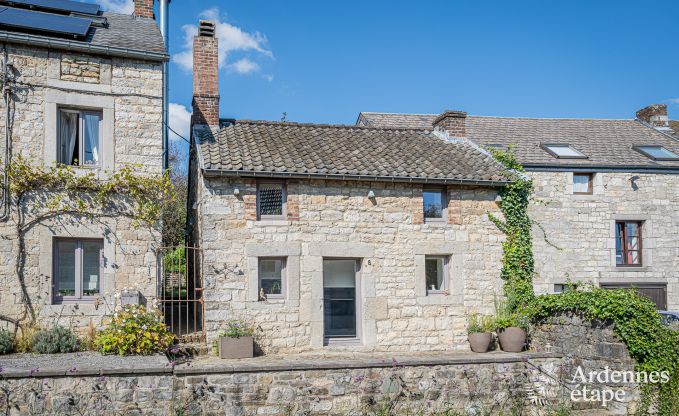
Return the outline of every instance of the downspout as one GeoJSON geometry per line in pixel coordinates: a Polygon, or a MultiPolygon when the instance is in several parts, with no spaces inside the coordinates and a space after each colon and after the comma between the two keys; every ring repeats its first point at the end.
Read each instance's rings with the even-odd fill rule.
{"type": "Polygon", "coordinates": [[[11,160],[10,120],[11,115],[10,110],[11,88],[9,84],[10,74],[9,59],[6,44],[3,44],[2,82],[2,89],[5,105],[5,127],[4,125],[5,147],[3,168],[3,188],[2,209],[0,215],[0,221],[4,222],[8,220],[10,212],[9,207],[10,201],[9,178],[9,167],[11,160]]]}
{"type": "MultiPolygon", "coordinates": [[[[163,171],[166,171],[169,167],[169,80],[169,60],[163,61],[163,83],[162,116],[163,130],[162,137],[163,171]]],[[[160,0],[160,19],[159,23],[161,34],[162,35],[167,53],[169,54],[169,4],[171,0],[160,0]]]]}

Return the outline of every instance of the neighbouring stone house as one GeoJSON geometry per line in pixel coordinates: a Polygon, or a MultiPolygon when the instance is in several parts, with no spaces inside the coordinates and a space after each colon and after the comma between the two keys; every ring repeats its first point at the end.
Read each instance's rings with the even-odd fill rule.
{"type": "MultiPolygon", "coordinates": [[[[538,293],[549,293],[562,291],[566,282],[588,282],[605,287],[634,287],[654,300],[660,309],[679,310],[679,259],[677,255],[679,219],[676,207],[679,203],[679,143],[670,130],[666,105],[653,105],[636,112],[636,119],[552,119],[469,116],[462,112],[455,112],[455,123],[444,127],[454,135],[467,138],[479,145],[508,149],[510,145],[535,182],[535,198],[529,212],[535,223],[533,234],[536,273],[535,288],[538,293]]],[[[435,114],[394,114],[362,112],[356,124],[381,128],[406,128],[427,129],[439,122],[440,116],[435,114]]]]}
{"type": "Polygon", "coordinates": [[[465,315],[468,311],[492,312],[495,293],[501,293],[500,271],[502,234],[488,218],[488,212],[498,214],[498,189],[508,182],[507,172],[489,154],[470,142],[432,129],[386,128],[259,121],[220,120],[217,81],[217,42],[211,22],[201,22],[194,43],[194,103],[189,205],[192,239],[203,251],[205,326],[210,341],[229,319],[244,319],[258,328],[257,344],[266,352],[287,352],[319,349],[323,347],[397,351],[446,350],[466,348],[465,315]]]}
{"type": "MultiPolygon", "coordinates": [[[[153,17],[153,0],[136,0],[134,15],[101,12],[98,5],[75,2],[47,3],[28,7],[19,2],[0,2],[0,45],[3,62],[2,80],[4,91],[9,91],[9,101],[0,101],[0,128],[8,134],[11,157],[24,157],[34,164],[52,165],[58,163],[74,166],[78,173],[95,172],[101,178],[124,166],[134,164],[137,172],[158,176],[162,171],[162,122],[163,82],[162,65],[168,58],[162,37],[153,17]]],[[[41,324],[59,320],[62,324],[81,326],[97,321],[110,310],[113,292],[128,287],[138,289],[144,298],[151,299],[156,295],[156,249],[160,244],[160,229],[133,228],[129,218],[120,216],[104,217],[91,220],[82,217],[65,215],[43,220],[28,228],[21,239],[17,232],[17,207],[11,204],[8,218],[0,223],[0,314],[8,320],[25,318],[26,306],[30,304],[41,324]],[[17,272],[17,255],[22,245],[27,257],[23,266],[23,290],[17,272]]],[[[32,205],[22,207],[28,222],[32,219],[32,205]]]]}

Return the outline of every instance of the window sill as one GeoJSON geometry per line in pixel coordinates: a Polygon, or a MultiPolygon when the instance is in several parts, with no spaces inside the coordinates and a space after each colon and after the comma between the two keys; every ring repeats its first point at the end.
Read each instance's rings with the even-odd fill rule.
{"type": "Polygon", "coordinates": [[[649,271],[651,270],[651,266],[615,266],[611,268],[611,270],[617,272],[644,272],[649,271]]]}
{"type": "Polygon", "coordinates": [[[443,220],[439,221],[426,221],[425,220],[424,225],[429,226],[433,228],[438,228],[445,227],[448,225],[446,220],[443,220]]]}
{"type": "Polygon", "coordinates": [[[353,337],[351,338],[324,338],[324,346],[361,346],[363,345],[362,341],[358,338],[353,337]]]}
{"type": "Polygon", "coordinates": [[[260,226],[286,226],[291,224],[291,222],[287,220],[283,219],[260,219],[256,221],[255,220],[254,224],[260,226]]]}

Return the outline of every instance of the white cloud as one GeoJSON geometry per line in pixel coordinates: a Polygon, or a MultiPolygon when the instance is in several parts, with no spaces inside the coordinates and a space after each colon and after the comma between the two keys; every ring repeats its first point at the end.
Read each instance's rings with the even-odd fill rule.
{"type": "Polygon", "coordinates": [[[256,63],[246,58],[243,58],[227,66],[234,71],[239,74],[248,74],[254,72],[260,71],[260,66],[256,63]]]}
{"type": "MultiPolygon", "coordinates": [[[[184,105],[173,103],[169,103],[169,125],[171,129],[175,131],[189,141],[191,114],[184,105]]],[[[169,135],[170,140],[181,140],[176,134],[171,131],[170,130],[169,135]]]]}
{"type": "MultiPolygon", "coordinates": [[[[103,10],[123,14],[132,14],[134,10],[134,4],[133,0],[97,0],[96,2],[101,6],[103,10]]],[[[81,2],[86,2],[83,0],[81,0],[81,2]]]]}
{"type": "MultiPolygon", "coordinates": [[[[232,70],[240,74],[246,74],[259,71],[260,66],[250,58],[242,58],[230,64],[229,57],[235,52],[254,53],[255,55],[273,58],[273,54],[267,47],[268,40],[265,35],[258,32],[249,33],[225,21],[218,8],[212,8],[204,11],[200,14],[200,19],[214,20],[216,24],[216,35],[219,45],[218,58],[219,68],[232,70]]],[[[193,39],[198,32],[197,25],[184,25],[182,29],[184,36],[184,50],[173,55],[173,61],[183,69],[192,71],[192,49],[193,39]]]]}
{"type": "Polygon", "coordinates": [[[679,98],[673,98],[666,100],[667,101],[674,104],[679,104],[679,98]]]}

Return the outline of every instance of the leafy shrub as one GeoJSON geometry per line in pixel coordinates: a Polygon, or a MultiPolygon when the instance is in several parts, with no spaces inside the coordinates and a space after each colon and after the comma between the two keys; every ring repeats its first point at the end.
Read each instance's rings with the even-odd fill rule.
{"type": "Polygon", "coordinates": [[[77,336],[70,329],[60,326],[56,326],[51,329],[47,329],[36,332],[33,338],[33,346],[32,351],[43,354],[66,353],[75,352],[80,350],[80,348],[77,336]]]}
{"type": "Polygon", "coordinates": [[[483,333],[492,332],[495,328],[495,321],[494,317],[487,315],[472,314],[468,318],[468,324],[467,331],[469,334],[474,333],[483,333]]]}
{"type": "Polygon", "coordinates": [[[17,333],[15,341],[15,348],[16,352],[21,353],[29,353],[33,351],[33,341],[36,334],[41,328],[39,327],[37,323],[33,323],[33,324],[20,327],[19,331],[17,333]]]}
{"type": "Polygon", "coordinates": [[[121,311],[114,314],[110,319],[109,326],[98,334],[95,340],[95,344],[98,350],[104,354],[133,355],[149,355],[165,351],[173,344],[175,338],[162,321],[161,313],[148,311],[143,306],[135,305],[126,305],[121,311]]]}
{"type": "Polygon", "coordinates": [[[13,334],[9,331],[0,328],[0,354],[8,354],[13,352],[15,347],[15,338],[13,334]]]}
{"type": "Polygon", "coordinates": [[[226,329],[222,330],[219,334],[220,337],[238,338],[245,337],[251,337],[254,333],[254,328],[249,325],[243,321],[230,321],[225,325],[227,325],[226,329]]]}

